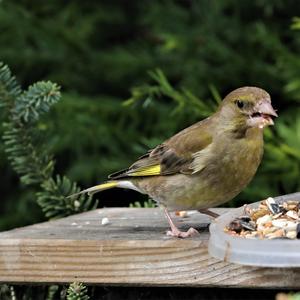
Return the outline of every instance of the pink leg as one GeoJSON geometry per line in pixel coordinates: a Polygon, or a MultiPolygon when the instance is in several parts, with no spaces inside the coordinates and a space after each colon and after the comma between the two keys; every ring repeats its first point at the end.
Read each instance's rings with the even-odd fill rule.
{"type": "Polygon", "coordinates": [[[188,228],[190,229],[186,232],[183,232],[178,229],[171,218],[166,208],[164,208],[164,212],[167,219],[171,228],[171,230],[167,231],[166,235],[167,234],[169,236],[181,238],[185,238],[194,236],[200,233],[195,229],[193,228],[188,228]]]}

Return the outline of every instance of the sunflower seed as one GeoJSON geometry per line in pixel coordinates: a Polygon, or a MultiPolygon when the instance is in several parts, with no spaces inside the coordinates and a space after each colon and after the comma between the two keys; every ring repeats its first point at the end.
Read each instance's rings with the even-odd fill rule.
{"type": "Polygon", "coordinates": [[[251,221],[251,217],[249,216],[243,215],[245,216],[241,216],[237,218],[240,220],[246,222],[250,222],[251,221]]]}
{"type": "Polygon", "coordinates": [[[255,222],[253,226],[253,223],[241,221],[241,224],[243,228],[244,229],[252,231],[256,230],[256,229],[255,222]]]}
{"type": "Polygon", "coordinates": [[[230,231],[234,231],[238,233],[243,229],[241,228],[243,228],[240,220],[236,219],[232,221],[228,226],[228,230],[230,231]]]}
{"type": "Polygon", "coordinates": [[[268,208],[272,214],[277,214],[281,212],[281,209],[279,205],[275,202],[274,198],[270,197],[266,199],[266,204],[268,208]]]}

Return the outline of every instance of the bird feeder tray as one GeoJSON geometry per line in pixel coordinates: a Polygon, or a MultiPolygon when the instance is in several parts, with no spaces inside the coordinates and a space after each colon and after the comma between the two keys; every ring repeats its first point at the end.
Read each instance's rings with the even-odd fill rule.
{"type": "MultiPolygon", "coordinates": [[[[238,236],[234,236],[227,233],[225,229],[234,219],[238,218],[244,214],[245,207],[239,207],[241,208],[234,209],[222,215],[213,221],[210,226],[210,236],[208,248],[209,254],[215,258],[228,262],[251,266],[272,267],[300,267],[300,239],[292,239],[284,238],[268,239],[252,238],[250,239],[238,236]]],[[[292,194],[285,195],[274,198],[275,202],[280,205],[287,201],[295,201],[300,202],[300,192],[292,194]]],[[[247,206],[251,209],[257,209],[261,203],[260,201],[247,206]]]]}

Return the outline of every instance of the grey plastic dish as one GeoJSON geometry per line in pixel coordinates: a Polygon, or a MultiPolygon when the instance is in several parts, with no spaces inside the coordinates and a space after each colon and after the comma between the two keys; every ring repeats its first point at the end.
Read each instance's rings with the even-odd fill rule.
{"type": "MultiPolygon", "coordinates": [[[[268,240],[248,239],[232,236],[224,232],[224,227],[228,225],[233,219],[242,215],[244,207],[240,207],[222,215],[213,221],[210,226],[210,236],[208,249],[210,255],[223,261],[253,266],[274,267],[300,267],[300,239],[295,240],[281,239],[268,240]]],[[[273,198],[280,203],[289,200],[300,201],[300,192],[296,193],[290,194],[273,198]]],[[[254,208],[258,207],[260,201],[249,205],[250,207],[254,208]]]]}

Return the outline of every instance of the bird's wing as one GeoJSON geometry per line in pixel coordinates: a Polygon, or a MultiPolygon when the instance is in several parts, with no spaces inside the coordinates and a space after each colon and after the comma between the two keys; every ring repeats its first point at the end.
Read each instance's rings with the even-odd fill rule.
{"type": "Polygon", "coordinates": [[[206,150],[212,141],[212,136],[209,129],[210,128],[209,123],[206,119],[180,132],[165,142],[159,145],[155,148],[149,151],[127,169],[114,173],[109,176],[110,179],[116,179],[128,177],[141,177],[148,176],[169,175],[178,173],[189,174],[193,174],[202,170],[205,165],[204,161],[201,157],[205,157],[208,151],[206,150]]]}

